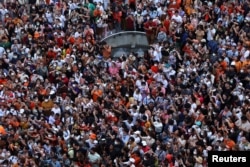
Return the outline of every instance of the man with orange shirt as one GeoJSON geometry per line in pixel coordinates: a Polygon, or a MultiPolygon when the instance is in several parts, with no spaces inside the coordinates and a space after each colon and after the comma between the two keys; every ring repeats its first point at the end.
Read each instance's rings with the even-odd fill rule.
{"type": "Polygon", "coordinates": [[[134,160],[134,165],[137,167],[139,166],[141,162],[140,153],[138,152],[133,152],[135,153],[131,154],[131,158],[135,159],[134,160]]]}
{"type": "Polygon", "coordinates": [[[91,92],[92,98],[94,102],[97,102],[98,98],[100,98],[101,97],[103,93],[102,90],[95,85],[92,91],[91,92]]]}
{"type": "Polygon", "coordinates": [[[249,66],[250,64],[250,56],[248,56],[247,59],[242,62],[242,66],[243,68],[249,66]]]}
{"type": "Polygon", "coordinates": [[[226,61],[221,58],[219,59],[219,63],[223,70],[224,72],[226,70],[228,65],[226,61]]]}
{"type": "Polygon", "coordinates": [[[100,17],[102,15],[102,11],[100,10],[100,6],[97,5],[95,10],[94,10],[93,14],[95,18],[100,17]]]}
{"type": "Polygon", "coordinates": [[[46,96],[44,100],[41,105],[41,106],[43,110],[43,114],[48,117],[49,116],[51,115],[51,109],[53,108],[54,104],[54,102],[50,99],[47,97],[46,96]]]}
{"type": "Polygon", "coordinates": [[[229,150],[230,150],[235,146],[235,142],[226,135],[225,134],[226,138],[224,138],[224,143],[229,150]]]}
{"type": "Polygon", "coordinates": [[[242,62],[240,61],[240,57],[239,56],[237,57],[233,57],[234,61],[230,64],[233,65],[234,63],[235,68],[238,74],[239,71],[240,73],[240,71],[242,67],[242,62]]]}

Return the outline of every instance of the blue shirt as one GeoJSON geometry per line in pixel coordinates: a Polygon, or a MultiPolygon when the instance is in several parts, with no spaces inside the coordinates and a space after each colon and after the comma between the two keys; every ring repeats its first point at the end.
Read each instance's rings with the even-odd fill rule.
{"type": "Polygon", "coordinates": [[[60,162],[56,160],[57,161],[51,161],[51,163],[52,167],[61,167],[61,166],[60,162]]]}

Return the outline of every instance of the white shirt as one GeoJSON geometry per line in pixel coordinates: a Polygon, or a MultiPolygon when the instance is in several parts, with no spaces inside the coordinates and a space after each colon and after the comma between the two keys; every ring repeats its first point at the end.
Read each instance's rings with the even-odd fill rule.
{"type": "Polygon", "coordinates": [[[134,100],[138,101],[139,102],[143,101],[142,100],[142,95],[139,93],[134,92],[133,96],[134,100]]]}
{"type": "Polygon", "coordinates": [[[1,117],[5,116],[5,112],[1,109],[0,110],[0,117],[1,117]]]}
{"type": "Polygon", "coordinates": [[[168,81],[165,79],[164,79],[160,82],[163,84],[164,88],[167,88],[168,84],[168,81]]]}
{"type": "Polygon", "coordinates": [[[160,61],[160,53],[159,55],[158,51],[155,50],[153,53],[153,61],[161,62],[160,61]]]}
{"type": "Polygon", "coordinates": [[[246,58],[249,57],[250,51],[248,50],[246,50],[243,55],[245,55],[242,57],[246,58]]]}
{"type": "Polygon", "coordinates": [[[135,84],[139,89],[141,86],[141,80],[138,79],[138,81],[137,79],[135,84]]]}
{"type": "Polygon", "coordinates": [[[209,28],[207,31],[207,40],[210,41],[214,39],[214,36],[216,32],[215,28],[211,29],[209,28]]]}
{"type": "Polygon", "coordinates": [[[250,132],[250,124],[248,120],[244,123],[243,124],[240,118],[239,120],[238,120],[235,122],[236,126],[242,129],[247,132],[250,132]]]}
{"type": "Polygon", "coordinates": [[[165,14],[167,13],[163,10],[162,9],[160,6],[159,8],[157,8],[158,15],[161,16],[164,14],[165,14]]]}
{"type": "Polygon", "coordinates": [[[0,56],[2,56],[5,50],[3,47],[0,47],[0,56]]]}
{"type": "Polygon", "coordinates": [[[54,19],[53,21],[53,16],[51,12],[47,12],[46,11],[45,16],[49,23],[53,23],[54,19]]]}
{"type": "Polygon", "coordinates": [[[182,17],[179,15],[175,16],[177,15],[174,14],[171,19],[172,20],[176,21],[178,23],[182,23],[182,17]]]}
{"type": "Polygon", "coordinates": [[[54,124],[55,123],[55,119],[52,115],[50,116],[49,117],[49,124],[54,124]]]}
{"type": "Polygon", "coordinates": [[[58,106],[57,108],[53,107],[51,111],[55,114],[60,114],[61,116],[61,110],[58,106]]]}
{"type": "Polygon", "coordinates": [[[133,111],[132,110],[131,115],[133,118],[133,123],[136,123],[137,118],[138,120],[139,114],[137,111],[133,111]]]}
{"type": "Polygon", "coordinates": [[[163,126],[162,122],[158,121],[160,122],[156,121],[154,123],[153,121],[154,128],[155,126],[155,131],[159,133],[162,131],[163,126]]]}

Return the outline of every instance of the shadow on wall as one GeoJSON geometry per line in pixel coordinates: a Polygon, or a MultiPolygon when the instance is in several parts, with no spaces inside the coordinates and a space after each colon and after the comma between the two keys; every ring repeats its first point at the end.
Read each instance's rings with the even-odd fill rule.
{"type": "Polygon", "coordinates": [[[102,41],[104,41],[110,45],[112,46],[112,56],[115,57],[119,57],[123,55],[127,55],[132,52],[138,53],[138,56],[143,56],[144,51],[145,51],[149,48],[149,44],[147,40],[146,34],[143,32],[131,31],[127,31],[125,32],[121,32],[113,34],[103,39],[102,41]]]}

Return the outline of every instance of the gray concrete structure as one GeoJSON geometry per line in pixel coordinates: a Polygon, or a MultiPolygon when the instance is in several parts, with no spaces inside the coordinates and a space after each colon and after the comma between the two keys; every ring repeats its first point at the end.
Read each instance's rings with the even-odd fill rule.
{"type": "Polygon", "coordinates": [[[144,51],[145,51],[148,49],[149,45],[147,40],[146,35],[144,32],[130,31],[123,31],[125,32],[121,32],[113,34],[101,40],[107,42],[108,44],[112,46],[112,56],[115,57],[121,57],[119,56],[130,54],[128,53],[132,52],[138,53],[138,56],[142,56],[144,51]]]}

